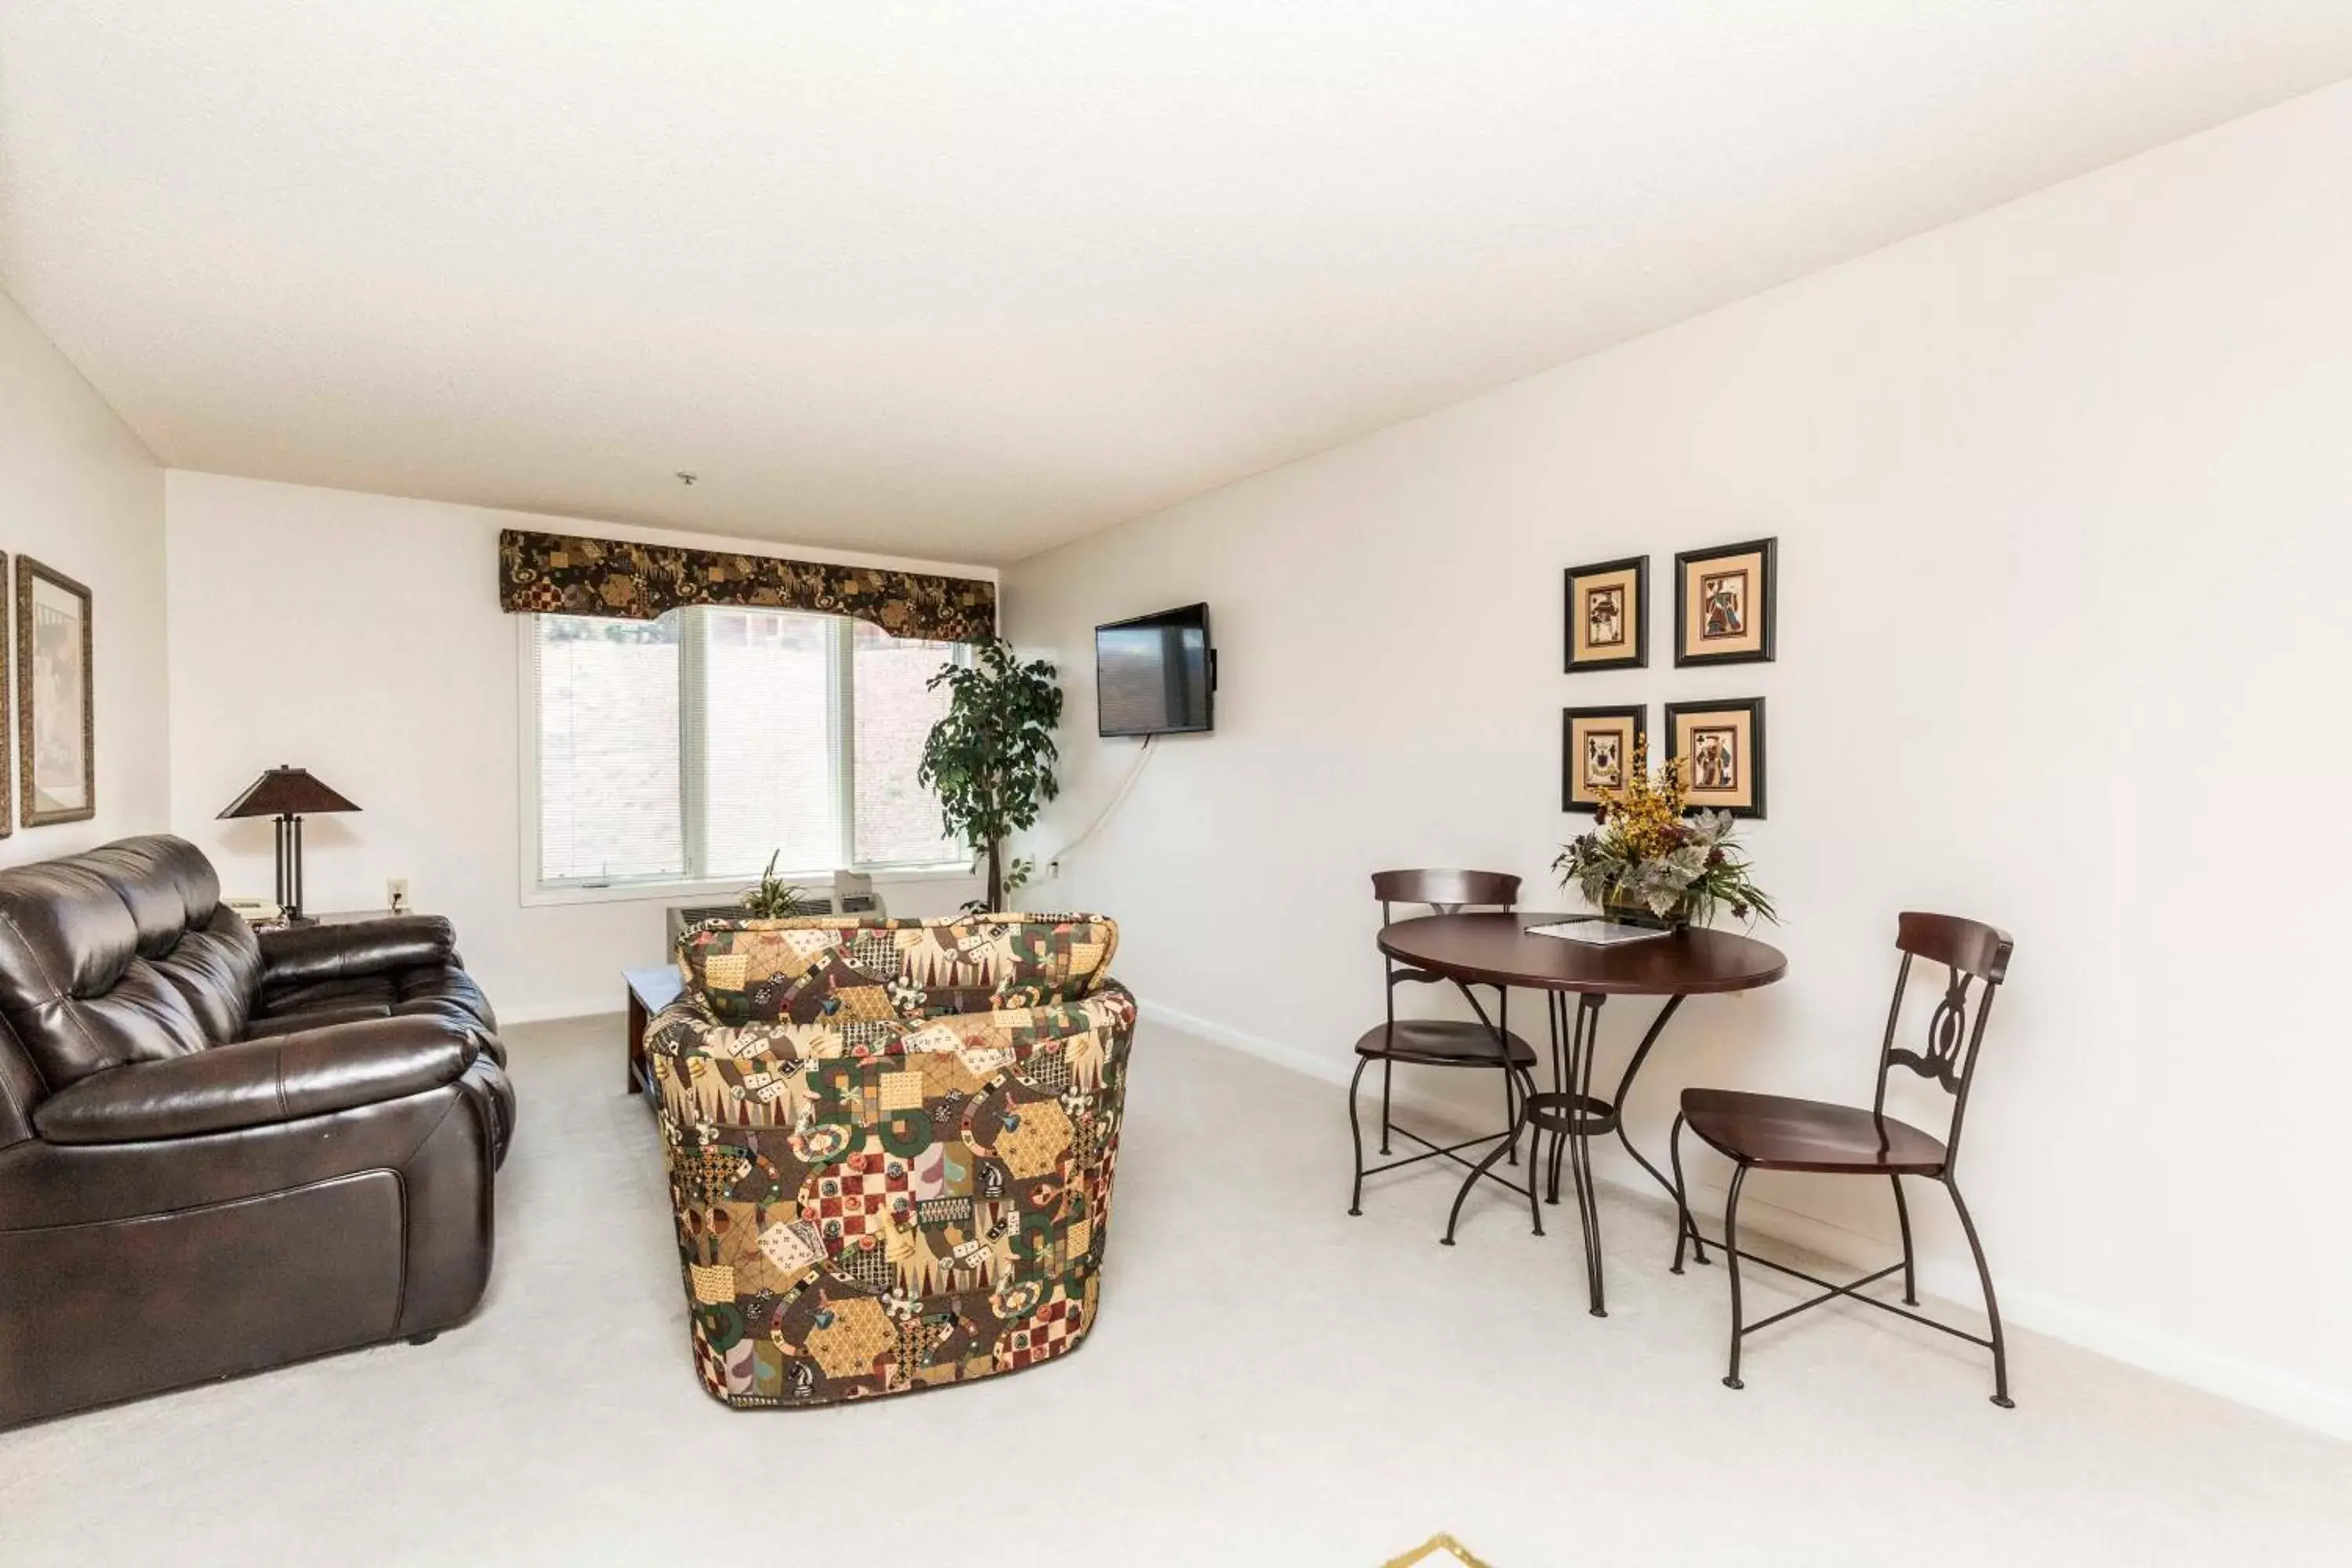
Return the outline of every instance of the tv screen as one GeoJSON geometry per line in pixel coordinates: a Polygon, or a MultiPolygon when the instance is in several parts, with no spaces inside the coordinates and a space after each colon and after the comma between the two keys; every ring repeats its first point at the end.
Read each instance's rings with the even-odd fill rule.
{"type": "Polygon", "coordinates": [[[1108,737],[1208,731],[1212,729],[1214,657],[1210,647],[1207,605],[1201,604],[1097,627],[1097,685],[1099,734],[1108,737]]]}

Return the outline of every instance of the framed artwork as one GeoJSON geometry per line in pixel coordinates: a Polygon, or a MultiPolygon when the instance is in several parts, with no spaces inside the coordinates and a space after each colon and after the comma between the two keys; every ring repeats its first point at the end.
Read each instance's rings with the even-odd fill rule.
{"type": "MultiPolygon", "coordinates": [[[[5,721],[0,721],[0,838],[11,836],[14,830],[14,813],[4,784],[9,773],[12,734],[5,721]]],[[[11,669],[12,644],[5,635],[5,624],[0,624],[0,700],[4,700],[9,686],[11,669]]],[[[7,581],[8,556],[0,552],[0,585],[7,581]]],[[[0,608],[0,623],[5,623],[5,610],[0,608]]],[[[0,595],[0,601],[5,601],[5,595],[0,595]]]]}
{"type": "Polygon", "coordinates": [[[1676,554],[1675,664],[1681,667],[1772,661],[1774,653],[1777,539],[1763,540],[1676,554]]]}
{"type": "Polygon", "coordinates": [[[1735,817],[1761,818],[1766,815],[1766,734],[1764,698],[1667,704],[1664,715],[1670,757],[1685,760],[1688,809],[1727,811],[1735,817]]]}
{"type": "Polygon", "coordinates": [[[1601,789],[1622,789],[1632,773],[1646,736],[1646,707],[1638,705],[1626,707],[1593,707],[1563,709],[1563,812],[1591,811],[1599,803],[1601,789]]]}
{"type": "Polygon", "coordinates": [[[1566,632],[1565,669],[1570,673],[1605,669],[1641,668],[1647,666],[1647,556],[1569,568],[1565,574],[1566,632]]]}
{"type": "Polygon", "coordinates": [[[91,596],[89,588],[21,554],[16,562],[16,664],[20,820],[26,827],[86,819],[95,815],[91,596]]]}

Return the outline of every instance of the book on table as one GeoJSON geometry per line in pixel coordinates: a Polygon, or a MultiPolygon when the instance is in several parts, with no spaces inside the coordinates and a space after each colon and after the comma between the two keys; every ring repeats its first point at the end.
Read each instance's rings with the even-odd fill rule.
{"type": "Polygon", "coordinates": [[[1552,937],[1585,945],[1612,946],[1669,935],[1666,930],[1593,918],[1530,925],[1525,928],[1527,934],[1552,937]]]}

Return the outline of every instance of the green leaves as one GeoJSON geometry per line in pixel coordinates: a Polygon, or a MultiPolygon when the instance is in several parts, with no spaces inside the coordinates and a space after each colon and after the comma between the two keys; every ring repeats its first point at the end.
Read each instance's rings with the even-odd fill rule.
{"type": "Polygon", "coordinates": [[[1680,909],[1694,925],[1707,925],[1718,907],[1727,908],[1736,919],[1779,920],[1773,900],[1754,882],[1745,850],[1732,841],[1736,822],[1727,813],[1700,811],[1681,826],[1681,841],[1664,854],[1644,858],[1635,855],[1613,817],[1564,847],[1552,867],[1565,886],[1572,884],[1590,903],[1605,911],[1612,904],[1641,907],[1664,919],[1680,909]]]}
{"type": "MultiPolygon", "coordinates": [[[[1059,757],[1054,736],[1064,701],[1054,665],[1043,659],[1021,664],[1010,643],[1000,637],[979,644],[972,665],[945,665],[927,684],[950,691],[950,710],[928,735],[918,777],[940,797],[945,829],[987,857],[989,910],[1000,910],[1008,889],[1003,853],[1003,839],[1034,825],[1041,804],[1059,795],[1053,766],[1059,757]]],[[[1016,861],[1014,886],[1026,878],[1027,867],[1016,861]]]]}
{"type": "Polygon", "coordinates": [[[781,853],[780,849],[772,853],[757,886],[742,896],[741,902],[748,913],[756,918],[779,919],[797,917],[809,912],[800,888],[783,883],[775,874],[776,862],[781,853]]]}

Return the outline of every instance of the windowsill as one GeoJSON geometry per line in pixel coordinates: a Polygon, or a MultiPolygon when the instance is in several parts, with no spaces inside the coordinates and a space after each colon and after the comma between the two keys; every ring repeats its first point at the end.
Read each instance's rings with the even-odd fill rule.
{"type": "MultiPolygon", "coordinates": [[[[733,901],[758,884],[758,878],[736,879],[623,884],[602,887],[528,887],[520,893],[520,905],[530,907],[617,902],[679,903],[690,900],[733,901]]],[[[979,875],[969,863],[956,862],[940,866],[895,868],[865,873],[877,886],[979,880],[979,875]]],[[[781,874],[780,880],[814,891],[831,891],[833,871],[781,874]]]]}

